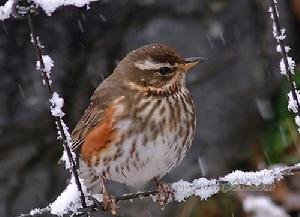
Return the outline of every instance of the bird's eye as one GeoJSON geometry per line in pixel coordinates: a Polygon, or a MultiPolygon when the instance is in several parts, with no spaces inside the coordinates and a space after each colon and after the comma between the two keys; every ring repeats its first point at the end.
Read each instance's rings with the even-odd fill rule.
{"type": "Polygon", "coordinates": [[[159,73],[164,76],[165,76],[173,71],[172,70],[170,67],[160,67],[159,69],[159,73]]]}

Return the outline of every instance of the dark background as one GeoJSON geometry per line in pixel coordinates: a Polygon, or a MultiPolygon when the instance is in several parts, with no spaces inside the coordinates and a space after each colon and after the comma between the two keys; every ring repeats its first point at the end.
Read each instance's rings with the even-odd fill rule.
{"type": "MultiPolygon", "coordinates": [[[[164,43],[175,48],[184,56],[203,56],[209,59],[205,62],[188,75],[188,85],[195,99],[198,120],[196,136],[191,150],[181,165],[166,177],[164,181],[189,180],[203,175],[210,178],[221,176],[235,169],[260,169],[277,162],[268,161],[263,144],[264,133],[269,123],[276,119],[273,103],[282,84],[278,66],[280,58],[276,53],[268,9],[269,1],[263,0],[113,0],[91,3],[89,11],[85,8],[65,7],[56,10],[50,18],[43,13],[33,19],[41,43],[45,46],[44,53],[50,55],[55,63],[52,77],[56,88],[65,100],[66,121],[71,129],[76,124],[85,108],[93,91],[103,79],[107,77],[126,53],[140,46],[155,42],[164,43]]],[[[64,188],[69,174],[57,163],[62,152],[62,146],[56,139],[56,132],[54,124],[49,113],[46,89],[42,85],[39,72],[35,70],[35,54],[30,39],[26,20],[10,19],[0,23],[0,192],[0,216],[11,216],[26,212],[36,207],[43,207],[54,200],[64,188]]],[[[194,198],[180,204],[174,202],[163,211],[150,200],[136,201],[129,203],[121,203],[120,216],[207,216],[246,216],[241,209],[241,196],[220,194],[204,202],[194,198]]],[[[292,56],[299,62],[299,21],[300,17],[299,0],[293,1],[280,1],[280,18],[287,30],[288,42],[292,47],[292,56]]],[[[117,184],[112,190],[119,194],[125,188],[117,184]]],[[[285,111],[288,103],[284,99],[280,105],[285,111]]],[[[5,0],[0,0],[1,6],[5,0]]]]}

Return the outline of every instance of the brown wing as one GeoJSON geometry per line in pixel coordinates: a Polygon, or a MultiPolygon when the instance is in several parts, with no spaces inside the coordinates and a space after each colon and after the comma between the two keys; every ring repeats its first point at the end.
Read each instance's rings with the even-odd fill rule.
{"type": "Polygon", "coordinates": [[[91,102],[87,109],[85,111],[83,115],[80,120],[75,127],[72,133],[72,139],[73,143],[71,147],[71,150],[76,151],[74,152],[78,151],[85,140],[86,136],[99,124],[100,124],[104,117],[104,115],[108,106],[110,105],[112,101],[120,96],[117,91],[113,90],[106,85],[100,85],[95,91],[92,97],[91,98],[91,102]]]}

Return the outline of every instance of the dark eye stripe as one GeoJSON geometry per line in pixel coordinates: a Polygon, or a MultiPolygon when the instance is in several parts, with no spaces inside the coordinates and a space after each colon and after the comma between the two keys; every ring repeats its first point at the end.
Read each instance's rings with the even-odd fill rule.
{"type": "Polygon", "coordinates": [[[164,76],[171,73],[173,71],[171,67],[160,67],[159,69],[159,73],[164,76]]]}

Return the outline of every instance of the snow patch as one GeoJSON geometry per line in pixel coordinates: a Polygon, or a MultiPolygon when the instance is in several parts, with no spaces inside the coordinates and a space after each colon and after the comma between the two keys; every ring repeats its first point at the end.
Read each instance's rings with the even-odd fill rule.
{"type": "Polygon", "coordinates": [[[36,209],[32,209],[29,214],[33,216],[39,214],[43,213],[41,212],[43,211],[39,208],[34,208],[36,209]]]}
{"type": "MultiPolygon", "coordinates": [[[[294,112],[295,113],[297,113],[298,109],[297,100],[295,100],[293,95],[291,91],[288,94],[288,109],[294,112]]],[[[297,96],[298,101],[300,98],[300,91],[297,90],[296,92],[297,96]]]]}
{"type": "MultiPolygon", "coordinates": [[[[51,75],[51,70],[54,65],[54,62],[49,55],[42,55],[42,59],[44,66],[44,68],[42,65],[40,61],[38,60],[36,63],[36,69],[45,73],[49,81],[50,86],[52,84],[51,75]]],[[[46,85],[46,82],[43,77],[43,85],[46,85]]]]}
{"type": "MultiPolygon", "coordinates": [[[[294,59],[293,61],[292,57],[287,57],[288,62],[288,66],[291,73],[294,74],[294,70],[296,65],[294,59]]],[[[280,72],[282,75],[286,75],[287,72],[286,69],[283,57],[280,62],[280,72]]]]}
{"type": "Polygon", "coordinates": [[[50,0],[52,1],[46,0],[32,0],[32,1],[43,9],[48,16],[52,16],[50,15],[57,9],[62,6],[70,6],[72,5],[76,7],[80,7],[87,6],[88,10],[89,8],[89,4],[92,2],[99,1],[97,0],[50,0]]]}
{"type": "Polygon", "coordinates": [[[231,184],[232,185],[253,185],[257,186],[264,185],[268,185],[272,184],[277,180],[279,180],[283,178],[282,173],[284,168],[276,168],[272,170],[265,169],[260,171],[254,172],[245,172],[238,170],[234,171],[231,173],[220,179],[221,181],[225,181],[231,184]]]}
{"type": "MultiPolygon", "coordinates": [[[[61,216],[68,214],[69,216],[73,216],[73,215],[78,213],[79,209],[83,208],[82,207],[80,196],[80,191],[79,193],[75,180],[73,175],[68,185],[64,191],[58,196],[54,202],[49,205],[50,212],[54,215],[61,216]]],[[[88,193],[85,184],[84,186],[84,182],[81,178],[79,181],[80,181],[84,195],[85,195],[85,199],[87,206],[93,205],[93,201],[87,198],[89,197],[86,196],[91,196],[99,202],[103,202],[103,195],[101,194],[93,194],[93,195],[88,193]]]]}
{"type": "Polygon", "coordinates": [[[78,209],[82,208],[80,198],[80,192],[79,192],[73,176],[72,177],[69,184],[66,188],[56,200],[51,204],[50,205],[51,214],[59,216],[62,216],[71,212],[71,213],[75,213],[79,210],[78,209]]]}
{"type": "MultiPolygon", "coordinates": [[[[42,8],[48,16],[51,16],[53,12],[57,9],[62,6],[70,6],[81,7],[86,6],[88,10],[89,8],[89,4],[92,2],[99,1],[97,0],[30,0],[33,2],[38,6],[42,8]]],[[[0,20],[2,20],[2,21],[11,17],[12,12],[12,8],[14,0],[9,0],[2,6],[0,6],[0,20]]]]}
{"type": "MultiPolygon", "coordinates": [[[[297,115],[295,118],[295,123],[298,125],[296,126],[300,127],[300,117],[297,115]]],[[[299,127],[298,129],[299,133],[300,132],[300,128],[299,127]]]]}
{"type": "MultiPolygon", "coordinates": [[[[282,50],[280,45],[278,45],[276,46],[276,50],[278,53],[282,53],[282,50]]],[[[285,46],[285,52],[288,53],[291,49],[289,46],[285,46]]]]}
{"type": "Polygon", "coordinates": [[[265,196],[248,196],[244,199],[243,203],[243,207],[246,213],[253,213],[253,217],[289,217],[289,216],[284,209],[272,202],[271,199],[265,196]]]}
{"type": "Polygon", "coordinates": [[[51,72],[52,67],[54,66],[54,62],[49,55],[42,55],[42,59],[44,64],[44,68],[41,67],[41,65],[40,61],[37,61],[36,65],[36,69],[39,70],[41,70],[45,72],[50,74],[51,72]]]}
{"type": "Polygon", "coordinates": [[[12,11],[13,2],[14,2],[13,0],[9,0],[2,6],[0,6],[0,20],[2,20],[2,21],[6,19],[10,18],[12,11]]]}
{"type": "Polygon", "coordinates": [[[62,118],[65,114],[62,110],[64,104],[64,100],[63,98],[59,96],[57,92],[54,92],[52,95],[51,99],[49,101],[51,105],[50,108],[51,106],[51,112],[52,116],[57,117],[58,117],[62,118]]]}
{"type": "Polygon", "coordinates": [[[175,200],[179,202],[183,201],[187,198],[194,195],[199,196],[202,200],[206,200],[207,199],[218,192],[219,190],[219,186],[216,180],[215,179],[209,180],[205,178],[198,178],[200,179],[195,179],[192,183],[185,181],[181,180],[172,184],[171,186],[174,191],[174,196],[175,200]]]}

